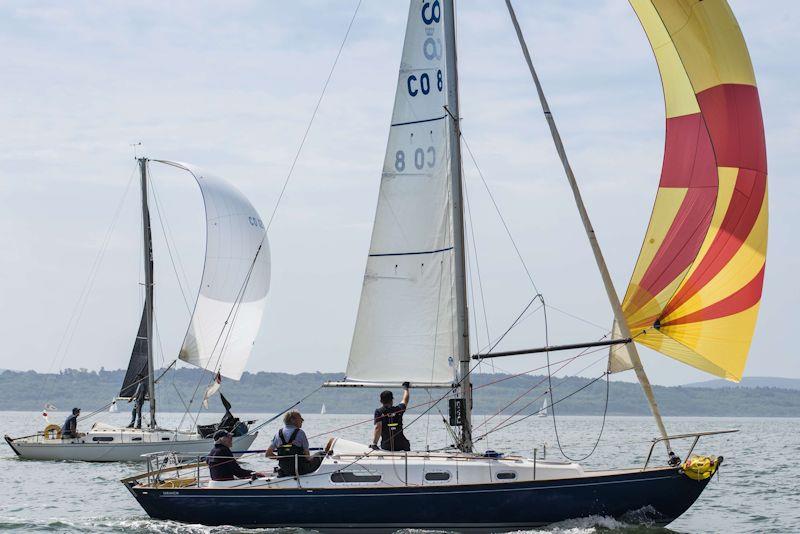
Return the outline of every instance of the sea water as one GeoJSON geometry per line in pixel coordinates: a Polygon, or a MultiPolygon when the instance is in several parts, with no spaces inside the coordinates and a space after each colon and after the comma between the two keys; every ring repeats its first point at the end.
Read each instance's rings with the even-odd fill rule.
{"type": "MultiPolygon", "coordinates": [[[[695,452],[725,457],[720,471],[690,510],[666,529],[622,523],[602,516],[569,521],[531,532],[583,534],[605,531],[632,533],[678,532],[768,532],[781,533],[800,531],[800,419],[740,418],[666,418],[670,434],[738,428],[738,433],[702,438],[695,452]]],[[[19,461],[4,442],[0,451],[0,531],[33,532],[207,533],[266,532],[262,530],[206,527],[151,520],[118,480],[143,470],[143,464],[19,461]]],[[[476,449],[522,454],[556,460],[585,457],[600,435],[596,451],[581,463],[589,469],[642,466],[657,428],[650,417],[608,417],[601,436],[602,417],[557,416],[557,439],[552,416],[523,419],[475,416],[475,436],[511,423],[516,423],[491,433],[476,443],[476,449]]],[[[355,415],[305,414],[304,426],[313,446],[323,447],[329,437],[336,436],[368,443],[373,432],[369,413],[355,415]]],[[[416,450],[436,449],[447,443],[447,432],[440,414],[419,417],[410,413],[405,416],[406,432],[416,450]]],[[[41,414],[26,412],[0,412],[0,431],[13,436],[24,435],[44,427],[41,414]]],[[[278,427],[278,420],[263,428],[252,448],[263,450],[278,427]]],[[[181,414],[159,414],[159,425],[169,428],[181,423],[181,414]]],[[[248,468],[269,469],[272,464],[259,456],[245,460],[248,468]]],[[[103,422],[125,425],[129,416],[121,413],[102,415],[103,422]]],[[[652,460],[663,465],[665,457],[663,446],[656,445],[652,460]]],[[[674,442],[675,450],[683,457],[690,442],[674,442]]],[[[201,424],[220,419],[216,414],[203,414],[201,424]]],[[[245,414],[240,417],[264,420],[269,414],[245,414]]],[[[49,419],[60,424],[65,414],[52,414],[49,419]]],[[[297,529],[277,529],[269,532],[302,532],[297,529]]]]}

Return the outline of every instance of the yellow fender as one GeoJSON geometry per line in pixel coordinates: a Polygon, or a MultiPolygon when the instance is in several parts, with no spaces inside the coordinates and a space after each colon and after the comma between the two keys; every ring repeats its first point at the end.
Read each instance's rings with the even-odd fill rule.
{"type": "Polygon", "coordinates": [[[61,439],[62,435],[60,426],[56,424],[49,424],[45,427],[44,432],[44,439],[61,439]]]}
{"type": "Polygon", "coordinates": [[[715,474],[720,463],[721,463],[721,459],[707,456],[692,456],[685,461],[682,465],[682,472],[691,479],[700,481],[708,479],[715,474]]]}

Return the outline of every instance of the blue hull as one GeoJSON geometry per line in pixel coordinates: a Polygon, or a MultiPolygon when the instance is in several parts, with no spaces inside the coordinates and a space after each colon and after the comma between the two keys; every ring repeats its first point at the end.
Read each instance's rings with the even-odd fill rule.
{"type": "Polygon", "coordinates": [[[379,532],[407,528],[444,529],[463,531],[501,531],[542,526],[564,520],[596,515],[637,522],[666,525],[684,513],[700,495],[708,482],[691,480],[676,469],[665,468],[645,472],[627,473],[563,480],[498,484],[426,487],[302,489],[150,489],[126,485],[142,507],[152,518],[210,525],[232,525],[242,527],[301,527],[325,531],[352,530],[379,532]]]}

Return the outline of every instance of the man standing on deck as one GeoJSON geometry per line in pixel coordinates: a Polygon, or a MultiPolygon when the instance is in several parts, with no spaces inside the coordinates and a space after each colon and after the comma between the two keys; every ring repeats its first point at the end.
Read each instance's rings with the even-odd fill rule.
{"type": "Polygon", "coordinates": [[[403,433],[403,415],[407,408],[409,400],[409,382],[403,382],[404,390],[402,402],[394,407],[393,402],[393,394],[390,390],[383,391],[380,395],[381,407],[375,410],[374,419],[375,428],[371,448],[377,450],[380,439],[380,449],[391,451],[411,451],[410,443],[403,433]]]}
{"type": "Polygon", "coordinates": [[[137,385],[134,393],[127,403],[134,402],[134,406],[132,412],[132,418],[127,428],[134,428],[134,422],[136,422],[136,428],[141,430],[142,422],[142,410],[147,390],[147,384],[144,375],[140,373],[137,377],[137,385]]]}

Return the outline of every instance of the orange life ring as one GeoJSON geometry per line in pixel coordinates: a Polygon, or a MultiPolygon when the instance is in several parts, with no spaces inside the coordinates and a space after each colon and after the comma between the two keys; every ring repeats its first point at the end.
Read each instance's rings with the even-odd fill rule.
{"type": "Polygon", "coordinates": [[[58,424],[48,424],[45,428],[43,432],[45,439],[49,439],[53,440],[57,439],[61,439],[62,435],[61,428],[58,424]]]}

